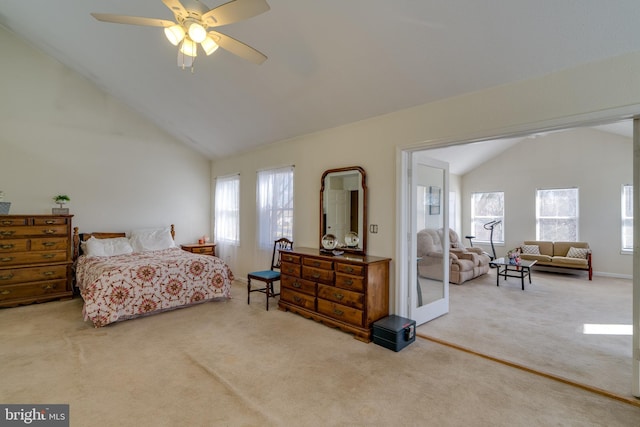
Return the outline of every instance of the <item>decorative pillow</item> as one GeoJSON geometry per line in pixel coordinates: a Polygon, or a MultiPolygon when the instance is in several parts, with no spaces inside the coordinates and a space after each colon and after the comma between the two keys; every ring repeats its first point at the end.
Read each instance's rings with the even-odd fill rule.
{"type": "Polygon", "coordinates": [[[97,239],[92,237],[86,241],[86,249],[85,254],[88,256],[105,256],[105,257],[118,255],[129,254],[133,252],[133,249],[126,237],[103,239],[97,239]]]}
{"type": "Polygon", "coordinates": [[[521,245],[521,250],[523,254],[536,255],[540,255],[539,246],[537,245],[521,245]]]}
{"type": "Polygon", "coordinates": [[[133,248],[134,252],[143,252],[148,251],[161,250],[176,247],[175,243],[171,235],[170,227],[164,227],[166,228],[145,229],[135,230],[131,232],[129,239],[130,244],[133,248]]]}
{"type": "Polygon", "coordinates": [[[573,258],[579,258],[586,259],[589,251],[589,249],[585,248],[580,248],[570,247],[570,248],[566,256],[566,257],[573,258]]]}

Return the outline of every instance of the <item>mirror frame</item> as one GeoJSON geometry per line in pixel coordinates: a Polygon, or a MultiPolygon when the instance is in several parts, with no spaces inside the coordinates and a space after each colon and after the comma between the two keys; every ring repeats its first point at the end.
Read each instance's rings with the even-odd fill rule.
{"type": "Polygon", "coordinates": [[[367,237],[368,231],[367,214],[368,208],[366,178],[366,173],[362,167],[358,166],[353,166],[347,167],[326,170],[321,177],[320,200],[320,208],[319,247],[321,251],[324,251],[322,244],[323,231],[325,227],[324,214],[324,198],[325,180],[327,176],[332,173],[353,171],[361,174],[361,181],[360,183],[363,200],[362,206],[363,214],[362,235],[359,235],[360,241],[360,247],[359,249],[344,247],[336,248],[336,250],[344,251],[346,253],[365,255],[367,248],[367,237]]]}

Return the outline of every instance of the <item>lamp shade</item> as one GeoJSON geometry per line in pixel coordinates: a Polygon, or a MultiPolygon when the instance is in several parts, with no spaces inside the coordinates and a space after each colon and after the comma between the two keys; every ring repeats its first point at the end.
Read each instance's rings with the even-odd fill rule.
{"type": "Polygon", "coordinates": [[[211,54],[217,50],[219,46],[215,43],[211,37],[206,37],[201,43],[201,45],[207,56],[211,54]]]}
{"type": "Polygon", "coordinates": [[[174,25],[164,29],[167,39],[176,47],[184,37],[185,33],[184,29],[178,25],[174,25]]]}
{"type": "Polygon", "coordinates": [[[207,35],[206,31],[203,26],[198,23],[193,23],[189,26],[188,31],[189,36],[194,42],[199,43],[200,43],[205,39],[207,35]]]}
{"type": "Polygon", "coordinates": [[[181,52],[185,55],[193,57],[197,57],[197,45],[194,41],[189,38],[184,38],[184,39],[180,48],[180,52],[181,52]]]}

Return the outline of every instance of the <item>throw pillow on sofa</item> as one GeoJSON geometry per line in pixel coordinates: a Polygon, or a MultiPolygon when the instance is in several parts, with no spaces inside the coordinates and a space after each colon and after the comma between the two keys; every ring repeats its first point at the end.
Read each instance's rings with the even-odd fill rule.
{"type": "Polygon", "coordinates": [[[521,250],[523,254],[536,255],[540,255],[539,246],[537,245],[522,245],[521,250]]]}
{"type": "Polygon", "coordinates": [[[570,247],[570,248],[566,256],[570,258],[579,258],[586,259],[589,251],[589,249],[585,248],[580,248],[570,247]]]}

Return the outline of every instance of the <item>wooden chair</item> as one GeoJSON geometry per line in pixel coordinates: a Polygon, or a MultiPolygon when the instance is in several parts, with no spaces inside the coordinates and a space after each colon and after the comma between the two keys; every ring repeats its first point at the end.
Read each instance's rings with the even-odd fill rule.
{"type": "Polygon", "coordinates": [[[293,248],[293,242],[286,238],[281,238],[273,242],[274,244],[270,270],[266,270],[251,272],[247,275],[248,283],[247,287],[248,291],[248,296],[247,301],[250,305],[250,296],[251,292],[260,292],[266,294],[266,310],[269,311],[269,298],[280,295],[280,293],[275,293],[273,283],[280,280],[280,271],[281,261],[280,250],[289,250],[293,248]],[[252,289],[251,283],[251,279],[263,282],[265,283],[265,287],[261,288],[252,289]]]}

